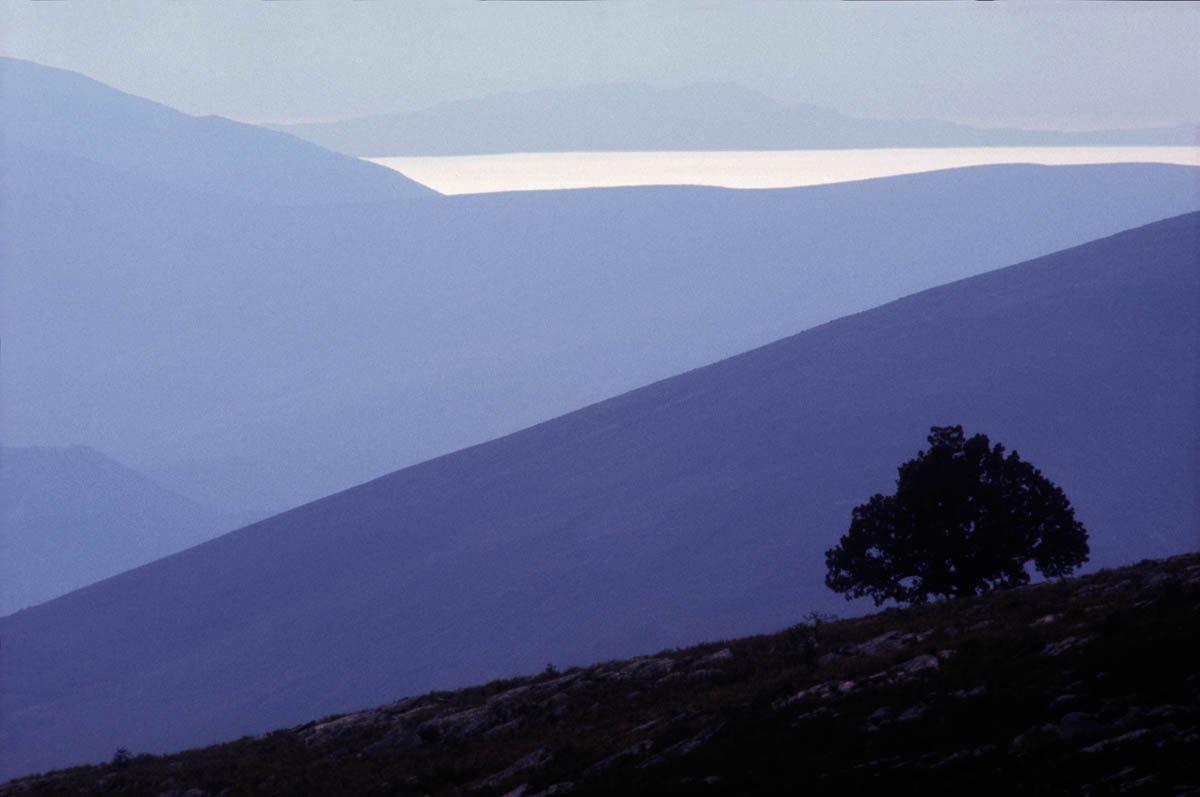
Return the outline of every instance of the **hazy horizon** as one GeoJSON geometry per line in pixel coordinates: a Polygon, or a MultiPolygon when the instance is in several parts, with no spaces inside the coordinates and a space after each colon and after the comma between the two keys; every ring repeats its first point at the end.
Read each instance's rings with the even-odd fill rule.
{"type": "Polygon", "coordinates": [[[101,3],[13,3],[0,6],[0,53],[79,72],[120,89],[198,115],[214,114],[252,123],[285,123],[348,118],[423,109],[440,103],[504,93],[630,82],[670,89],[705,81],[737,84],[786,104],[813,104],[865,119],[937,119],[986,127],[1073,130],[1155,127],[1195,122],[1200,100],[1199,8],[1187,3],[980,4],[688,3],[455,3],[427,5],[247,3],[165,4],[134,1],[116,7],[101,3]]]}

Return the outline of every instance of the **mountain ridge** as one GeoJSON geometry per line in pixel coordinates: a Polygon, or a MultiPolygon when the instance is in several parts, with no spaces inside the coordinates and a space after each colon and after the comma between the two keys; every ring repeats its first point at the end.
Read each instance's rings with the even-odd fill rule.
{"type": "Polygon", "coordinates": [[[906,120],[859,119],[821,106],[783,104],[735,84],[703,83],[672,89],[657,89],[634,83],[504,93],[481,98],[441,103],[422,110],[360,117],[332,122],[264,125],[270,129],[290,133],[334,150],[361,157],[438,156],[538,152],[600,151],[673,151],[839,149],[899,147],[1038,146],[1190,146],[1200,140],[1200,127],[1193,125],[1143,129],[1072,132],[973,127],[934,119],[906,120]]]}

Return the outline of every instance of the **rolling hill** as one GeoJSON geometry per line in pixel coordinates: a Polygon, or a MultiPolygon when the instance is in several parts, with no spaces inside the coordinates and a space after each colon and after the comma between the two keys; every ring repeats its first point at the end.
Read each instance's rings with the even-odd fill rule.
{"type": "Polygon", "coordinates": [[[1198,431],[1200,336],[1200,214],[1191,213],[920,293],[645,387],[499,439],[418,464],[0,620],[4,649],[2,776],[110,757],[117,746],[151,753],[229,739],[422,692],[538,670],[547,662],[570,665],[785,627],[809,611],[854,611],[822,586],[823,553],[843,531],[853,505],[893,484],[895,466],[915,452],[931,424],[960,423],[1016,450],[1064,488],[1091,534],[1093,568],[1195,550],[1200,526],[1198,431]]]}
{"type": "Polygon", "coordinates": [[[146,180],[160,190],[173,187],[251,202],[296,206],[406,199],[437,196],[436,192],[384,168],[320,148],[294,137],[215,116],[197,117],[116,90],[76,73],[14,58],[0,57],[0,105],[5,111],[0,123],[0,146],[3,150],[0,184],[6,194],[20,189],[9,185],[11,174],[27,169],[54,169],[53,160],[93,163],[146,180]]]}

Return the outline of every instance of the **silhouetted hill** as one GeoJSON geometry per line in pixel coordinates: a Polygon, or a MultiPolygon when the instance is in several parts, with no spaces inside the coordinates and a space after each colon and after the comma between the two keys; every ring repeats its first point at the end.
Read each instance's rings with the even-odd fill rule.
{"type": "Polygon", "coordinates": [[[290,507],[422,460],[505,434],[597,401],[907,294],[1200,207],[1200,169],[1152,164],[1076,167],[995,166],[789,190],[747,191],[679,187],[524,193],[308,208],[264,207],[206,197],[76,157],[7,163],[6,203],[0,216],[3,278],[0,374],[6,444],[87,443],[173,490],[221,511],[290,507]]]}
{"type": "Polygon", "coordinates": [[[0,106],[5,110],[0,125],[4,164],[0,184],[8,194],[9,172],[40,165],[44,160],[62,158],[89,161],[153,182],[250,202],[289,205],[322,205],[438,196],[435,192],[388,169],[326,150],[291,136],[214,116],[194,117],[153,102],[120,92],[76,73],[12,58],[0,58],[0,106]]]}
{"type": "Polygon", "coordinates": [[[906,121],[860,119],[813,105],[784,105],[737,85],[709,83],[664,90],[637,84],[602,85],[515,93],[444,103],[419,111],[380,115],[331,122],[269,126],[341,152],[361,156],[448,155],[521,152],[704,150],[770,150],[908,147],[1196,145],[1200,129],[1194,125],[1138,130],[1067,132],[975,128],[931,119],[906,121]]]}
{"type": "Polygon", "coordinates": [[[219,532],[244,525],[252,519],[223,516],[166,489],[104,455],[83,446],[59,448],[0,448],[0,535],[0,615],[44,601],[212,538],[219,532]]]}
{"type": "Polygon", "coordinates": [[[1197,361],[1200,356],[1200,214],[1189,214],[912,296],[606,401],[498,440],[414,466],[0,620],[5,656],[3,771],[6,776],[110,756],[115,744],[139,751],[163,751],[230,738],[413,694],[541,669],[546,661],[570,665],[784,627],[810,611],[844,611],[845,604],[823,587],[823,552],[844,532],[852,506],[893,484],[896,465],[913,455],[932,424],[960,423],[1018,451],[1064,489],[1090,532],[1094,567],[1195,550],[1198,527],[1197,361]]]}
{"type": "Polygon", "coordinates": [[[1191,554],[976,598],[949,601],[846,620],[814,618],[776,634],[658,652],[654,655],[497,681],[464,690],[409,697],[371,709],[162,758],[121,752],[110,763],[34,777],[0,786],[4,795],[112,792],[142,794],[273,794],[520,795],[704,794],[708,795],[917,793],[922,794],[1193,794],[1200,790],[1200,772],[1193,753],[1200,734],[1200,686],[1189,655],[1200,614],[1200,555],[1191,554]]]}

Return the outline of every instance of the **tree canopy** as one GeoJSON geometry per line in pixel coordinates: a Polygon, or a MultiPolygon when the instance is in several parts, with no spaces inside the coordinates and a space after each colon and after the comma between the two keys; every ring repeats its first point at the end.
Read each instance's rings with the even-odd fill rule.
{"type": "Polygon", "coordinates": [[[928,439],[930,447],[900,466],[895,495],[877,494],[853,510],[850,528],[835,547],[826,552],[826,585],[850,599],[870,595],[878,605],[889,599],[918,604],[933,596],[967,596],[1028,583],[1030,576],[1026,566],[1031,560],[1039,573],[1048,577],[1066,576],[1088,558],[1087,533],[1062,490],[1014,451],[1005,456],[1002,444],[993,445],[982,433],[965,440],[962,426],[932,427],[928,439]]]}

